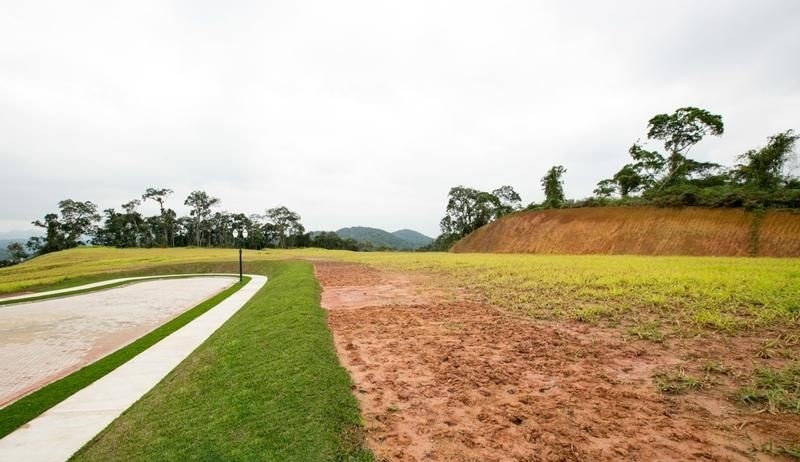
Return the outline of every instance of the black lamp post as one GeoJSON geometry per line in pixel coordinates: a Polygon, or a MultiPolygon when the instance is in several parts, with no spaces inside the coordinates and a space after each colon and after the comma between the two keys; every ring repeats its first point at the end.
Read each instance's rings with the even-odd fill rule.
{"type": "Polygon", "coordinates": [[[242,240],[247,238],[248,234],[247,229],[237,230],[233,229],[234,238],[238,240],[239,256],[239,263],[240,283],[243,279],[242,262],[242,240]]]}

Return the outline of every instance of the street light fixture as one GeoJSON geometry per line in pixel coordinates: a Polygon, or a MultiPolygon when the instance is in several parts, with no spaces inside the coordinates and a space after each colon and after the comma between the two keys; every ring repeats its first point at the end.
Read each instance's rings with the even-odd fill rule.
{"type": "Polygon", "coordinates": [[[246,239],[248,235],[247,229],[243,229],[239,230],[234,229],[233,232],[234,239],[238,241],[239,255],[239,263],[240,283],[243,279],[242,262],[242,240],[246,239]]]}

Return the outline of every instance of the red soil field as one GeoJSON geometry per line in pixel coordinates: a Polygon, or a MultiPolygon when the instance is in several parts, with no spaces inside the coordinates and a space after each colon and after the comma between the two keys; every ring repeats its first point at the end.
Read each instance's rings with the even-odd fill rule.
{"type": "Polygon", "coordinates": [[[482,252],[505,253],[579,254],[682,255],[699,256],[741,256],[800,257],[800,212],[786,211],[768,211],[760,215],[743,209],[735,209],[628,207],[598,207],[524,212],[504,217],[475,231],[454,245],[451,251],[459,253],[482,252]]]}
{"type": "MultiPolygon", "coordinates": [[[[507,462],[559,461],[715,461],[719,462],[788,461],[792,458],[780,448],[799,442],[800,414],[772,414],[742,407],[732,397],[751,374],[762,340],[784,334],[789,330],[751,332],[728,336],[712,333],[696,337],[667,339],[662,345],[625,337],[625,327],[591,325],[570,320],[557,322],[529,319],[481,302],[468,293],[452,291],[434,275],[378,268],[356,264],[316,261],[315,270],[338,356],[354,381],[353,392],[359,402],[364,420],[366,441],[379,462],[466,461],[507,462]],[[708,385],[679,396],[661,393],[654,382],[654,373],[679,369],[697,378],[709,373],[708,385]],[[704,366],[724,358],[726,373],[704,372],[704,366]]],[[[783,367],[788,360],[777,358],[760,360],[772,367],[783,367]]],[[[792,355],[800,352],[800,343],[790,347],[792,355]]]]}

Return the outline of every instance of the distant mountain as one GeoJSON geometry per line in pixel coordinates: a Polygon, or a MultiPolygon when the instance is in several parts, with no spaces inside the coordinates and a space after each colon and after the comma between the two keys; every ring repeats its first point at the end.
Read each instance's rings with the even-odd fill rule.
{"type": "Polygon", "coordinates": [[[425,246],[431,244],[434,240],[434,239],[416,231],[409,229],[402,229],[391,233],[395,236],[407,242],[412,244],[417,248],[425,246]]]}
{"type": "Polygon", "coordinates": [[[362,243],[368,243],[376,247],[403,250],[413,250],[432,242],[432,239],[417,232],[412,230],[401,230],[394,233],[390,233],[381,229],[366,227],[350,227],[337,230],[335,233],[345,240],[349,238],[362,243]]]}
{"type": "Polygon", "coordinates": [[[44,232],[40,229],[19,230],[9,231],[0,231],[0,240],[23,240],[27,241],[30,236],[42,236],[44,232]]]}

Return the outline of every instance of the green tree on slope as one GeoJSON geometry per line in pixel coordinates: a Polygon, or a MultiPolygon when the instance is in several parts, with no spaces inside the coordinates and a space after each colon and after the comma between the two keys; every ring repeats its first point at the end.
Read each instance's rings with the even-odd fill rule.
{"type": "Polygon", "coordinates": [[[66,199],[59,202],[60,215],[55,213],[46,214],[43,221],[37,220],[31,223],[35,226],[46,229],[46,234],[44,238],[38,237],[31,238],[25,246],[32,251],[38,254],[42,254],[72,248],[84,244],[82,240],[84,236],[95,234],[95,223],[101,218],[97,211],[97,206],[90,201],[83,202],[66,199]]]}
{"type": "Polygon", "coordinates": [[[541,183],[545,196],[544,208],[558,208],[564,201],[565,197],[563,189],[563,181],[562,177],[566,173],[566,169],[562,165],[552,166],[541,180],[541,183]]]}
{"type": "Polygon", "coordinates": [[[790,180],[789,175],[785,174],[785,168],[794,155],[794,146],[800,136],[794,134],[793,130],[788,130],[769,138],[768,144],[764,147],[757,150],[753,149],[746,152],[738,157],[740,163],[735,166],[732,172],[733,177],[742,184],[760,189],[773,189],[790,180]]]}

